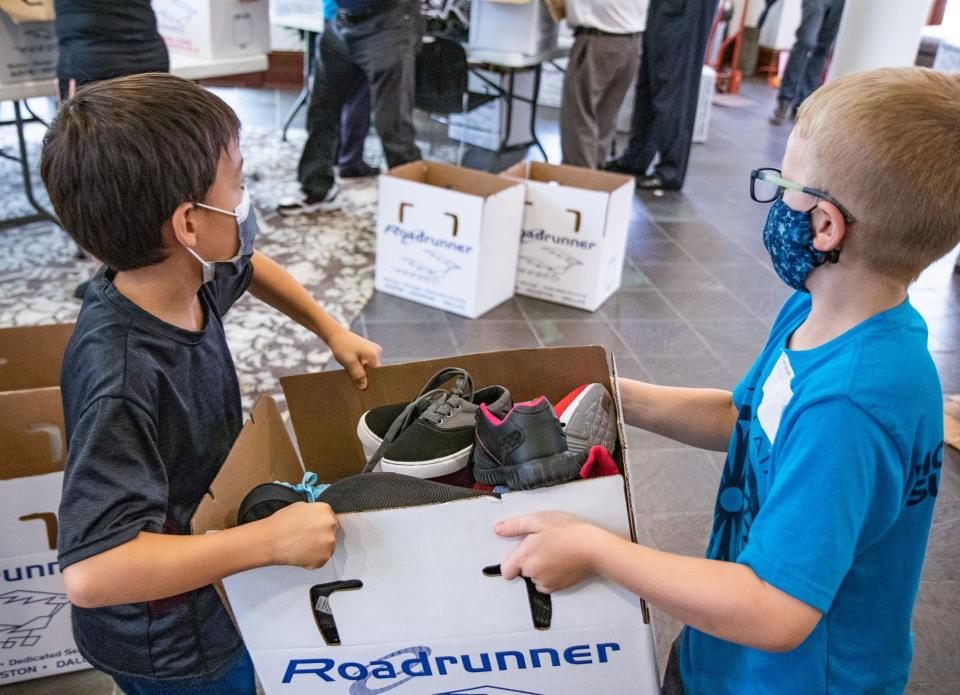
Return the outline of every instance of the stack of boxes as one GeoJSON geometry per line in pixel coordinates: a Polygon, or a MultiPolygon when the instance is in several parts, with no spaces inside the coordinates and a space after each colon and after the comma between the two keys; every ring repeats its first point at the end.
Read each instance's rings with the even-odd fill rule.
{"type": "Polygon", "coordinates": [[[620,287],[634,183],[633,177],[568,166],[523,162],[497,176],[433,162],[414,162],[394,169],[381,176],[377,235],[376,288],[380,291],[474,319],[517,294],[533,297],[594,311],[620,287]]]}

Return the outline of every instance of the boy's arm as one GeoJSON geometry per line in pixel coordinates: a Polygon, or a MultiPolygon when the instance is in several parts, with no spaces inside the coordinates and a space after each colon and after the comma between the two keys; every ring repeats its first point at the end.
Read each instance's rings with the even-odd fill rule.
{"type": "Polygon", "coordinates": [[[272,564],[295,565],[312,569],[323,565],[333,553],[338,525],[336,518],[328,504],[318,503],[298,503],[282,509],[266,519],[230,529],[203,535],[175,535],[141,532],[132,540],[66,567],[63,573],[68,598],[76,607],[89,608],[157,600],[203,587],[234,573],[272,564]]]}
{"type": "Polygon", "coordinates": [[[254,252],[252,262],[254,271],[249,290],[254,296],[280,311],[321,338],[331,349],[335,358],[348,372],[360,388],[366,388],[365,367],[379,366],[381,350],[380,346],[349,331],[326,313],[304,287],[288,272],[269,257],[259,252],[254,252]]]}
{"type": "Polygon", "coordinates": [[[594,572],[643,597],[686,624],[716,637],[766,651],[790,651],[803,642],[819,621],[821,612],[763,581],[747,565],[675,555],[632,543],[569,514],[545,512],[500,522],[496,529],[500,536],[526,536],[502,566],[503,577],[510,579],[521,575],[533,578],[541,590],[554,591],[573,585],[594,572]]]}
{"type": "Polygon", "coordinates": [[[625,421],[629,424],[696,447],[719,451],[726,451],[738,414],[730,392],[718,389],[669,387],[651,384],[621,377],[618,382],[620,388],[625,421]]]}

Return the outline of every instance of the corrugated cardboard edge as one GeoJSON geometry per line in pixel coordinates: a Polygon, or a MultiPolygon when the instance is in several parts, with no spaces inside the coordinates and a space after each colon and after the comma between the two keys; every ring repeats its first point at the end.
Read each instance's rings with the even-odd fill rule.
{"type": "Polygon", "coordinates": [[[944,400],[944,442],[956,450],[960,451],[960,394],[954,394],[952,395],[947,395],[944,400]]]}

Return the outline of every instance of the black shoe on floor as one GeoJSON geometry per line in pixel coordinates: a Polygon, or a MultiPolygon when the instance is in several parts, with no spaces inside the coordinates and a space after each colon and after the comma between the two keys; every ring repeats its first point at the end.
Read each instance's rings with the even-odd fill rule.
{"type": "Polygon", "coordinates": [[[779,100],[774,110],[768,118],[769,122],[773,125],[783,125],[791,105],[789,101],[779,100]]]}
{"type": "Polygon", "coordinates": [[[335,184],[325,192],[309,195],[302,193],[280,201],[276,209],[278,214],[282,216],[292,216],[324,212],[337,209],[341,206],[341,202],[338,198],[339,187],[335,184]]]}
{"type": "Polygon", "coordinates": [[[663,180],[659,174],[653,174],[637,178],[637,188],[643,190],[668,190],[675,191],[680,190],[680,186],[675,184],[669,183],[663,180]]]}
{"type": "Polygon", "coordinates": [[[619,173],[634,176],[638,176],[642,175],[642,172],[637,171],[625,165],[619,160],[614,159],[607,162],[602,166],[603,170],[615,173],[619,173]]]}
{"type": "Polygon", "coordinates": [[[338,174],[341,179],[351,179],[375,177],[382,173],[378,167],[373,167],[362,161],[358,167],[346,167],[340,168],[338,174]]]}

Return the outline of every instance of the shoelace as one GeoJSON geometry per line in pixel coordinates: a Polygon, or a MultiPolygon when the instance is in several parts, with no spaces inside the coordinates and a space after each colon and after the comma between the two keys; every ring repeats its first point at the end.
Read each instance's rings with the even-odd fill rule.
{"type": "Polygon", "coordinates": [[[472,400],[474,396],[474,386],[472,378],[466,370],[459,368],[445,368],[431,377],[414,400],[403,409],[388,429],[381,444],[363,468],[362,473],[368,473],[374,470],[389,446],[399,435],[405,429],[421,416],[433,420],[434,413],[444,416],[450,415],[457,406],[450,402],[459,399],[472,400]],[[444,384],[456,378],[454,387],[450,389],[439,388],[444,384]]]}
{"type": "Polygon", "coordinates": [[[317,475],[313,472],[306,472],[299,484],[293,484],[283,481],[273,481],[276,483],[290,488],[299,493],[306,495],[309,502],[316,502],[321,494],[331,485],[327,484],[317,484],[317,475]]]}

